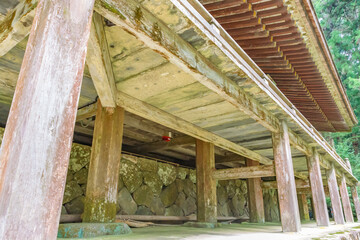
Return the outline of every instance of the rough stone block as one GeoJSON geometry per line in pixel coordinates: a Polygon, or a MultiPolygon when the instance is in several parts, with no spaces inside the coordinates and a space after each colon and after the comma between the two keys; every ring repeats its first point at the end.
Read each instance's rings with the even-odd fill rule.
{"type": "Polygon", "coordinates": [[[132,232],[128,225],[124,223],[72,223],[68,224],[60,224],[58,231],[58,238],[86,238],[102,236],[107,235],[119,235],[128,234],[132,232]]]}
{"type": "Polygon", "coordinates": [[[120,213],[126,215],[134,215],[137,210],[137,205],[130,193],[126,188],[122,188],[118,195],[117,202],[118,200],[118,205],[120,209],[120,213]]]}
{"type": "Polygon", "coordinates": [[[161,192],[160,196],[161,200],[165,207],[167,207],[173,204],[176,200],[178,196],[178,192],[177,190],[176,183],[173,183],[167,187],[161,192]]]}
{"type": "Polygon", "coordinates": [[[150,172],[144,172],[143,175],[144,179],[144,183],[148,186],[150,187],[154,194],[159,195],[161,192],[163,185],[163,183],[160,178],[156,173],[150,172]]]}
{"type": "Polygon", "coordinates": [[[133,195],[133,197],[135,201],[138,205],[142,205],[147,207],[151,207],[150,206],[154,197],[154,195],[150,187],[146,185],[143,185],[135,191],[133,195]]]}
{"type": "Polygon", "coordinates": [[[165,186],[168,186],[174,182],[177,176],[177,171],[176,167],[168,164],[159,164],[158,169],[158,174],[160,178],[165,186]]]}
{"type": "Polygon", "coordinates": [[[63,200],[63,204],[67,203],[78,197],[83,195],[83,192],[81,188],[77,182],[73,180],[67,183],[66,182],[65,188],[63,200]]]}
{"type": "Polygon", "coordinates": [[[142,184],[143,180],[143,176],[142,173],[137,166],[133,163],[127,160],[123,160],[121,164],[120,174],[122,175],[122,179],[125,185],[131,194],[132,193],[136,191],[142,184]]]}

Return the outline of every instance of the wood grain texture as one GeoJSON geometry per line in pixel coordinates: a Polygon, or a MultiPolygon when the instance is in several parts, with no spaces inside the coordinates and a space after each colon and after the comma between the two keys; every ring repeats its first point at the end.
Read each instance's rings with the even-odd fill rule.
{"type": "Polygon", "coordinates": [[[103,108],[99,99],[98,102],[96,117],[93,140],[90,161],[89,169],[86,192],[85,206],[83,216],[83,222],[111,222],[115,220],[116,214],[116,207],[118,188],[118,184],[122,144],[124,116],[124,111],[121,107],[111,108],[103,108]]]}
{"type": "Polygon", "coordinates": [[[357,189],[355,186],[352,186],[351,189],[352,196],[355,209],[357,220],[359,223],[360,219],[360,206],[358,194],[357,189]]]}
{"type": "Polygon", "coordinates": [[[319,156],[318,152],[314,148],[311,156],[307,157],[307,161],[309,174],[309,178],[311,186],[313,202],[314,206],[315,216],[316,221],[318,226],[329,226],[329,218],[324,190],[321,173],[320,166],[319,156]]]}
{"type": "Polygon", "coordinates": [[[216,170],[212,173],[214,179],[221,180],[239,179],[267,177],[275,176],[275,170],[273,165],[263,165],[255,166],[254,164],[254,166],[235,168],[224,169],[216,170]]]}
{"type": "Polygon", "coordinates": [[[283,232],[297,232],[301,230],[300,216],[298,207],[298,203],[296,190],[295,179],[290,146],[287,123],[283,122],[281,124],[281,128],[279,133],[273,133],[273,144],[274,158],[276,174],[276,178],[278,185],[279,204],[282,227],[283,232]]]}
{"type": "Polygon", "coordinates": [[[345,176],[343,175],[342,174],[340,181],[340,186],[339,184],[341,198],[344,212],[346,222],[350,223],[354,221],[349,197],[348,192],[345,176]]]}
{"type": "Polygon", "coordinates": [[[8,119],[0,153],[0,239],[56,239],[66,177],[78,102],[83,73],[93,7],[93,1],[84,0],[74,1],[67,0],[61,1],[51,1],[41,0],[38,5],[18,80],[13,101],[8,119]]]}
{"type": "Polygon", "coordinates": [[[212,178],[211,173],[215,168],[214,144],[206,142],[200,140],[196,140],[196,160],[197,192],[197,222],[217,222],[217,211],[216,188],[216,180],[212,178]]]}
{"type": "MultiPolygon", "coordinates": [[[[248,192],[249,212],[250,222],[259,223],[264,223],[265,221],[264,205],[263,198],[263,193],[261,185],[262,180],[260,179],[262,178],[250,178],[248,179],[247,180],[248,192]]],[[[249,167],[254,166],[258,166],[260,162],[253,161],[249,159],[246,159],[246,166],[249,167]]]]}
{"type": "Polygon", "coordinates": [[[336,177],[335,169],[332,163],[327,171],[327,178],[330,196],[332,209],[333,211],[334,220],[336,224],[343,224],[345,223],[343,211],[340,198],[336,177]]]}

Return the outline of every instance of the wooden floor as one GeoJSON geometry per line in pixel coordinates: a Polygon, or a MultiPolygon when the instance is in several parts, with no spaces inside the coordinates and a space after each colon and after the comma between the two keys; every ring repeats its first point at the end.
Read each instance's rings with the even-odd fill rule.
{"type": "Polygon", "coordinates": [[[334,225],[334,223],[329,227],[317,227],[315,222],[302,223],[302,231],[299,233],[282,233],[280,224],[276,223],[257,224],[253,223],[231,224],[224,224],[221,228],[213,229],[190,228],[179,225],[169,226],[159,226],[143,228],[133,228],[133,233],[128,235],[116,236],[108,236],[93,238],[97,240],[102,239],[119,239],[123,240],[138,239],[150,239],[154,240],[169,239],[240,239],[263,240],[278,240],[329,239],[336,239],[337,234],[345,234],[350,231],[355,230],[359,230],[360,226],[360,223],[356,223],[343,225],[334,225]]]}

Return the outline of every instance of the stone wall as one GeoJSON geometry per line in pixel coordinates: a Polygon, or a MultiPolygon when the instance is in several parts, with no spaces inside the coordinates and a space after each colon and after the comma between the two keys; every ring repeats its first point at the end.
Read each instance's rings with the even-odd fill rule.
{"type": "Polygon", "coordinates": [[[276,189],[263,189],[264,205],[265,217],[265,221],[268,222],[280,222],[280,216],[278,200],[278,194],[276,189]]]}
{"type": "MultiPolygon", "coordinates": [[[[184,168],[161,162],[123,154],[121,161],[121,165],[119,181],[118,210],[118,214],[129,215],[137,214],[144,215],[188,216],[196,213],[196,170],[184,168]]],[[[90,147],[77,144],[73,144],[70,158],[69,167],[63,202],[63,213],[75,214],[79,214],[83,212],[83,204],[86,188],[87,176],[91,149],[90,147]]],[[[218,181],[217,186],[218,212],[218,216],[248,216],[247,199],[247,188],[246,181],[236,180],[218,181]]]]}

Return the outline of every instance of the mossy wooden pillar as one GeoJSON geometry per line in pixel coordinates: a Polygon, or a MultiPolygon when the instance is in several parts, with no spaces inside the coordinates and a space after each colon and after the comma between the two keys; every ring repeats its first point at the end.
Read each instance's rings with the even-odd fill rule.
{"type": "Polygon", "coordinates": [[[302,221],[309,221],[310,219],[309,214],[309,210],[307,200],[306,194],[299,194],[297,195],[298,201],[300,215],[300,217],[302,221]]]}
{"type": "Polygon", "coordinates": [[[83,216],[83,222],[111,222],[115,220],[116,214],[116,205],[118,189],[118,184],[120,165],[123,131],[124,111],[121,107],[111,108],[103,108],[99,100],[98,103],[93,138],[92,149],[89,168],[84,211],[83,216]]]}
{"type": "Polygon", "coordinates": [[[0,158],[0,239],[56,239],[68,166],[77,109],[84,68],[92,12],[94,0],[76,1],[69,0],[55,1],[39,0],[18,79],[1,147],[0,158]]]}
{"type": "Polygon", "coordinates": [[[360,206],[359,199],[356,186],[352,186],[351,189],[352,196],[354,204],[356,214],[357,218],[357,221],[360,222],[360,206]]]}
{"type": "Polygon", "coordinates": [[[331,203],[333,212],[334,220],[336,224],[345,224],[343,210],[341,204],[341,203],[338,186],[337,183],[335,169],[333,164],[332,163],[329,169],[328,169],[326,173],[327,173],[328,186],[330,195],[331,203]]]}
{"type": "Polygon", "coordinates": [[[315,218],[318,226],[329,226],[330,222],[329,221],[329,217],[327,209],[325,194],[324,188],[322,180],[320,165],[320,161],[318,152],[313,148],[311,156],[307,157],[307,162],[310,182],[315,214],[315,218]]]}
{"type": "Polygon", "coordinates": [[[214,144],[206,142],[196,139],[196,165],[197,187],[197,222],[217,223],[217,210],[216,187],[216,180],[212,178],[212,173],[215,169],[215,163],[214,144]]]}
{"type": "MultiPolygon", "coordinates": [[[[263,194],[261,186],[261,178],[247,178],[248,194],[249,209],[250,217],[250,222],[259,223],[264,223],[265,221],[264,206],[263,198],[263,194]]],[[[253,166],[258,166],[261,164],[257,161],[255,161],[248,159],[246,159],[246,166],[250,167],[253,166]]]]}
{"type": "Polygon", "coordinates": [[[274,160],[275,163],[276,177],[278,188],[279,204],[282,227],[283,232],[297,232],[301,230],[300,216],[299,212],[295,181],[294,172],[289,139],[287,124],[283,121],[280,126],[280,130],[278,133],[274,133],[272,138],[273,142],[274,160]]]}
{"type": "Polygon", "coordinates": [[[343,174],[340,180],[340,184],[339,189],[340,187],[340,192],[343,208],[346,222],[354,222],[353,216],[351,208],[350,200],[349,198],[347,186],[345,177],[343,174]]]}

